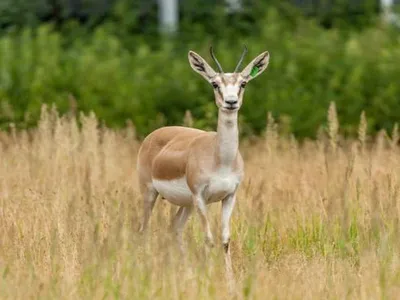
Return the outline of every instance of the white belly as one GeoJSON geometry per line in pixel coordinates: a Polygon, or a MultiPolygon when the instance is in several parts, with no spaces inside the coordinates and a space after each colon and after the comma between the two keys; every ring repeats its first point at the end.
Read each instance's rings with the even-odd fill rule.
{"type": "MultiPolygon", "coordinates": [[[[241,176],[235,173],[229,172],[219,171],[211,175],[210,179],[205,186],[204,194],[206,203],[210,203],[222,200],[228,195],[234,192],[240,182],[241,176]]],[[[153,185],[160,195],[167,200],[175,205],[184,206],[192,205],[192,193],[186,181],[186,177],[182,177],[182,178],[170,180],[165,180],[153,179],[153,185]]]]}
{"type": "Polygon", "coordinates": [[[192,194],[187,184],[186,177],[182,177],[182,178],[170,180],[163,180],[153,179],[153,184],[155,188],[161,196],[169,201],[174,204],[181,206],[187,206],[192,204],[192,194]]]}

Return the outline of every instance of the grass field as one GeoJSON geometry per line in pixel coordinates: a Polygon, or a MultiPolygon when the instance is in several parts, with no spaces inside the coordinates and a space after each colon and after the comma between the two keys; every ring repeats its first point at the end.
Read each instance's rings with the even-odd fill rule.
{"type": "MultiPolygon", "coordinates": [[[[315,141],[298,142],[294,139],[279,136],[270,118],[266,138],[243,142],[241,146],[246,165],[246,175],[238,196],[238,202],[232,218],[232,255],[236,284],[234,295],[229,294],[225,282],[222,246],[216,247],[205,260],[203,238],[197,214],[192,216],[185,230],[188,258],[184,265],[168,230],[170,219],[170,204],[159,200],[152,216],[147,240],[137,234],[142,210],[135,171],[138,142],[131,126],[119,131],[103,128],[93,115],[79,117],[79,127],[73,118],[60,118],[54,110],[43,110],[39,127],[29,131],[0,132],[0,299],[197,299],[390,299],[397,299],[400,292],[400,248],[399,217],[400,157],[397,128],[390,136],[383,133],[372,139],[367,136],[365,118],[361,118],[358,140],[344,140],[339,136],[335,111],[332,106],[328,115],[328,130],[315,141]]],[[[219,237],[220,203],[208,206],[215,234],[219,237]]]]}

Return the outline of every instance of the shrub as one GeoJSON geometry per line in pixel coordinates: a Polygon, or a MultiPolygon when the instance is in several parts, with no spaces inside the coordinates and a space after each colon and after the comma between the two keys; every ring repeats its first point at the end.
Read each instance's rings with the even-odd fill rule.
{"type": "Polygon", "coordinates": [[[26,29],[5,34],[0,39],[0,100],[1,108],[0,121],[3,127],[12,121],[21,127],[32,125],[36,122],[42,103],[55,103],[62,113],[70,109],[70,99],[76,99],[78,108],[87,111],[92,110],[110,126],[122,126],[128,118],[133,121],[141,137],[160,125],[169,124],[181,124],[186,110],[190,110],[194,119],[194,127],[211,128],[215,127],[216,111],[211,88],[205,81],[191,70],[187,60],[187,51],[191,48],[209,60],[208,47],[212,42],[218,57],[225,69],[233,69],[240,55],[244,42],[248,46],[249,52],[244,64],[262,51],[269,50],[272,57],[267,72],[249,84],[246,92],[240,120],[243,134],[261,134],[265,127],[267,111],[271,112],[278,121],[283,119],[291,132],[300,137],[315,135],[318,127],[325,119],[325,113],[330,103],[335,101],[340,117],[341,131],[345,134],[355,134],[361,111],[365,110],[372,132],[377,128],[390,129],[400,114],[399,94],[400,66],[400,40],[398,34],[378,24],[361,30],[323,29],[313,20],[282,18],[277,9],[270,8],[259,20],[252,34],[247,34],[248,28],[241,33],[229,25],[232,20],[220,19],[218,35],[207,34],[201,24],[193,23],[190,36],[187,30],[174,39],[153,38],[152,44],[147,41],[148,36],[134,35],[118,31],[117,25],[109,21],[98,27],[90,34],[80,27],[71,23],[61,31],[48,24],[41,25],[38,29],[26,29]]]}

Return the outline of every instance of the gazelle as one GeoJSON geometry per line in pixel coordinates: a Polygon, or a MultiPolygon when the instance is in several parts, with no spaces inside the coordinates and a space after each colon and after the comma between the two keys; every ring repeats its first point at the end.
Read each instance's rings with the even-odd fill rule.
{"type": "Polygon", "coordinates": [[[193,70],[203,76],[213,86],[216,104],[219,110],[217,132],[208,132],[197,129],[177,126],[169,126],[157,129],[146,137],[139,150],[137,168],[141,193],[143,197],[144,207],[144,214],[140,232],[145,230],[158,195],[172,203],[180,207],[173,219],[172,227],[181,241],[184,226],[194,207],[199,214],[206,238],[206,244],[213,247],[214,241],[207,215],[207,204],[222,200],[222,243],[230,264],[230,230],[229,223],[236,199],[236,193],[244,173],[244,164],[239,151],[238,112],[242,104],[244,90],[247,83],[259,75],[267,68],[269,61],[269,55],[267,51],[260,54],[244,68],[242,72],[238,71],[247,51],[246,46],[233,73],[224,73],[210,46],[210,53],[218,68],[219,72],[214,71],[201,56],[190,50],[188,54],[188,59],[193,70]]]}

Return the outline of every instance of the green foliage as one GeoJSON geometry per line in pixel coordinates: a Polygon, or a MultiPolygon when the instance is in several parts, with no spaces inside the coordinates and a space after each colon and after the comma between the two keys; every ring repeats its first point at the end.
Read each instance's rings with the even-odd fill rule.
{"type": "Polygon", "coordinates": [[[212,43],[219,59],[225,69],[232,70],[236,64],[245,42],[249,49],[244,65],[261,52],[268,50],[271,56],[268,70],[248,85],[241,113],[241,122],[244,134],[260,134],[265,128],[267,111],[271,111],[276,117],[283,116],[293,133],[301,137],[315,135],[320,124],[325,122],[327,109],[331,101],[336,102],[342,133],[356,134],[360,113],[365,110],[371,130],[382,128],[390,129],[400,115],[400,64],[400,40],[398,33],[379,25],[368,26],[361,30],[337,28],[325,29],[312,20],[307,20],[292,11],[289,16],[282,15],[278,9],[271,7],[263,15],[257,10],[257,21],[253,27],[250,21],[240,20],[240,26],[231,26],[238,20],[223,16],[219,10],[215,11],[209,26],[217,28],[213,34],[200,22],[193,19],[183,20],[181,33],[176,37],[168,39],[153,35],[130,33],[129,28],[135,21],[125,24],[122,19],[124,5],[120,4],[113,13],[119,24],[109,19],[92,31],[73,23],[68,23],[60,30],[46,23],[35,29],[26,28],[20,31],[9,31],[0,38],[0,123],[4,128],[10,121],[20,126],[30,126],[37,120],[42,102],[56,104],[60,111],[65,112],[70,109],[71,99],[76,99],[77,109],[85,111],[92,110],[110,126],[123,126],[127,119],[131,119],[141,137],[159,126],[167,124],[181,124],[186,110],[190,110],[195,121],[193,126],[210,129],[215,127],[216,112],[212,89],[202,78],[192,71],[187,60],[187,50],[192,49],[210,61],[208,47],[212,43]]]}
{"type": "Polygon", "coordinates": [[[23,0],[2,0],[0,3],[0,26],[11,24],[19,26],[28,24],[32,25],[37,22],[37,14],[47,14],[50,8],[46,0],[33,0],[29,1],[23,0]]]}

